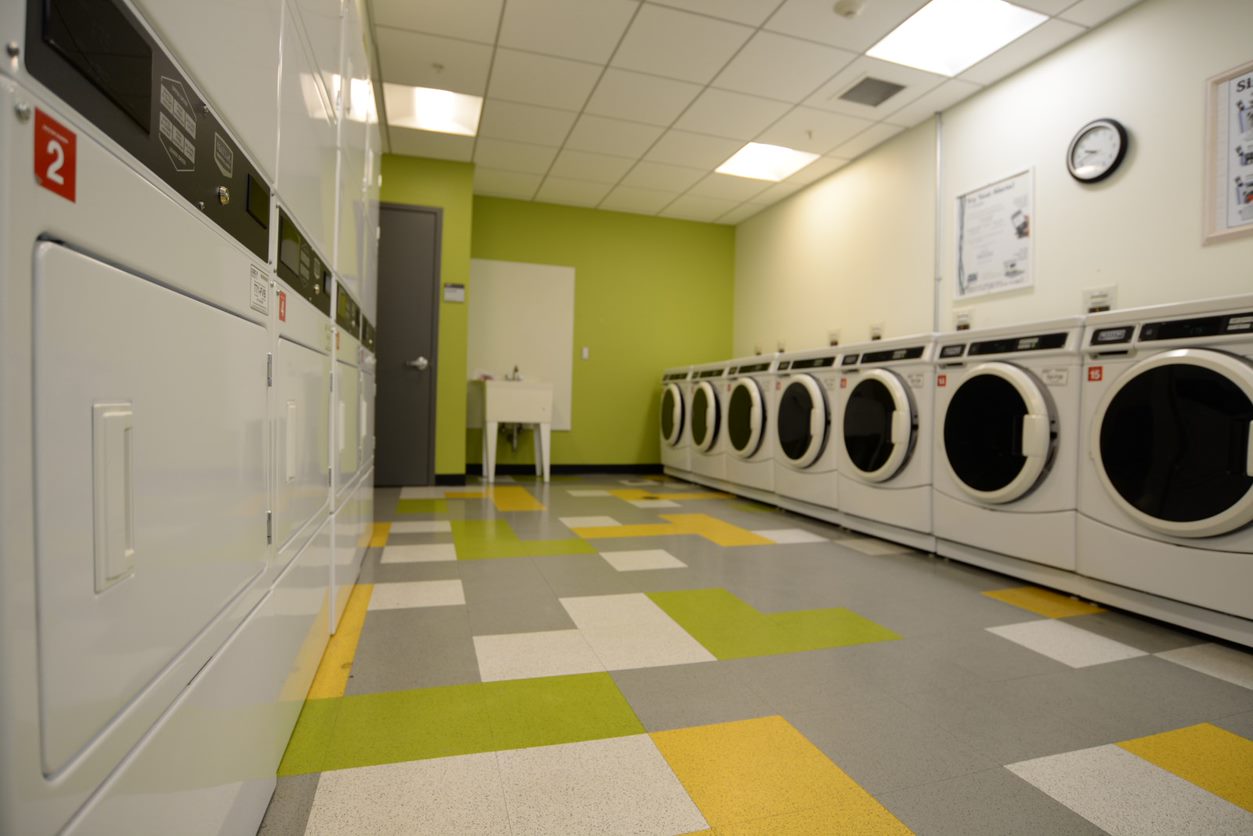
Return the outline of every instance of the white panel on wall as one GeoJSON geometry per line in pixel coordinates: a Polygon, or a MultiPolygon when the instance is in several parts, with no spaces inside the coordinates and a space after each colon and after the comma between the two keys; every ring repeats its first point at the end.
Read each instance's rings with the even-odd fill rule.
{"type": "Polygon", "coordinates": [[[484,373],[501,380],[517,366],[524,379],[553,383],[553,430],[570,430],[572,422],[572,390],[575,277],[574,267],[474,259],[471,263],[471,291],[468,295],[468,325],[467,366],[472,378],[484,373]]]}

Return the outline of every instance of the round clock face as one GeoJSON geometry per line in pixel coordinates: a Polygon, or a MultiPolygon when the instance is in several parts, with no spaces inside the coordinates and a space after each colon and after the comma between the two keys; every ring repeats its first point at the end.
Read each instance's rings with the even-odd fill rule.
{"type": "Polygon", "coordinates": [[[1097,182],[1111,176],[1124,159],[1128,144],[1127,132],[1119,122],[1111,119],[1102,119],[1092,122],[1080,129],[1070,144],[1067,155],[1068,170],[1075,179],[1087,183],[1097,182]]]}

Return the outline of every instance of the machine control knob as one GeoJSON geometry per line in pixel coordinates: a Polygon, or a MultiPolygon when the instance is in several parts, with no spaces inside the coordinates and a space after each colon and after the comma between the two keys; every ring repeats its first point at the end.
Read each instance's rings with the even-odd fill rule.
{"type": "Polygon", "coordinates": [[[406,362],[406,366],[420,370],[426,370],[429,366],[429,360],[423,356],[419,356],[418,358],[406,362]]]}
{"type": "Polygon", "coordinates": [[[218,187],[216,191],[217,199],[220,204],[224,206],[229,204],[231,198],[229,188],[223,185],[218,187]]]}

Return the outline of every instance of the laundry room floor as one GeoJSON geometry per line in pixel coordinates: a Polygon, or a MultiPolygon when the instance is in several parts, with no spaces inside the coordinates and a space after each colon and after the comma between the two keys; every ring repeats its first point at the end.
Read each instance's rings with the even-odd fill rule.
{"type": "Polygon", "coordinates": [[[660,476],[581,475],[499,480],[494,487],[378,489],[372,546],[288,746],[261,834],[872,834],[1185,834],[1253,833],[1253,655],[1212,640],[839,528],[660,476]]]}

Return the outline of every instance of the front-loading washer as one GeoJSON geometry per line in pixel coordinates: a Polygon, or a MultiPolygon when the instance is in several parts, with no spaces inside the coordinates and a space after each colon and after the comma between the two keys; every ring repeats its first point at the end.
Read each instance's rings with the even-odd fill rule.
{"type": "Polygon", "coordinates": [[[723,388],[726,431],[726,479],[734,492],[768,502],[772,497],[774,468],[773,461],[774,439],[773,429],[775,394],[774,390],[776,355],[750,357],[731,361],[723,388]]]}
{"type": "Polygon", "coordinates": [[[1080,472],[1077,569],[1086,576],[1213,612],[1188,612],[1195,629],[1218,628],[1225,637],[1253,645],[1253,295],[1092,315],[1085,331],[1084,426],[1080,472]]]}
{"type": "Polygon", "coordinates": [[[1081,349],[1084,318],[1073,318],[1011,327],[946,334],[937,339],[935,389],[933,506],[936,553],[1013,573],[1012,558],[1074,571],[1077,513],[1077,461],[1080,435],[1081,349]]]}
{"type": "Polygon", "coordinates": [[[716,487],[723,487],[726,482],[726,451],[725,412],[723,390],[729,365],[727,361],[693,366],[691,376],[691,407],[690,430],[692,456],[691,461],[691,476],[693,480],[716,487]]]}
{"type": "Polygon", "coordinates": [[[928,551],[934,548],[932,521],[932,440],[934,334],[926,334],[845,347],[842,358],[839,397],[840,425],[836,434],[839,506],[844,525],[852,529],[928,551]]]}
{"type": "Polygon", "coordinates": [[[659,422],[661,461],[665,473],[682,478],[691,471],[692,456],[690,430],[691,367],[680,367],[665,370],[662,377],[659,410],[659,422]]]}
{"type": "Polygon", "coordinates": [[[837,445],[833,436],[838,427],[840,364],[841,348],[828,348],[780,355],[776,363],[774,436],[775,446],[773,459],[776,502],[779,506],[838,524],[843,521],[837,513],[837,445]]]}

